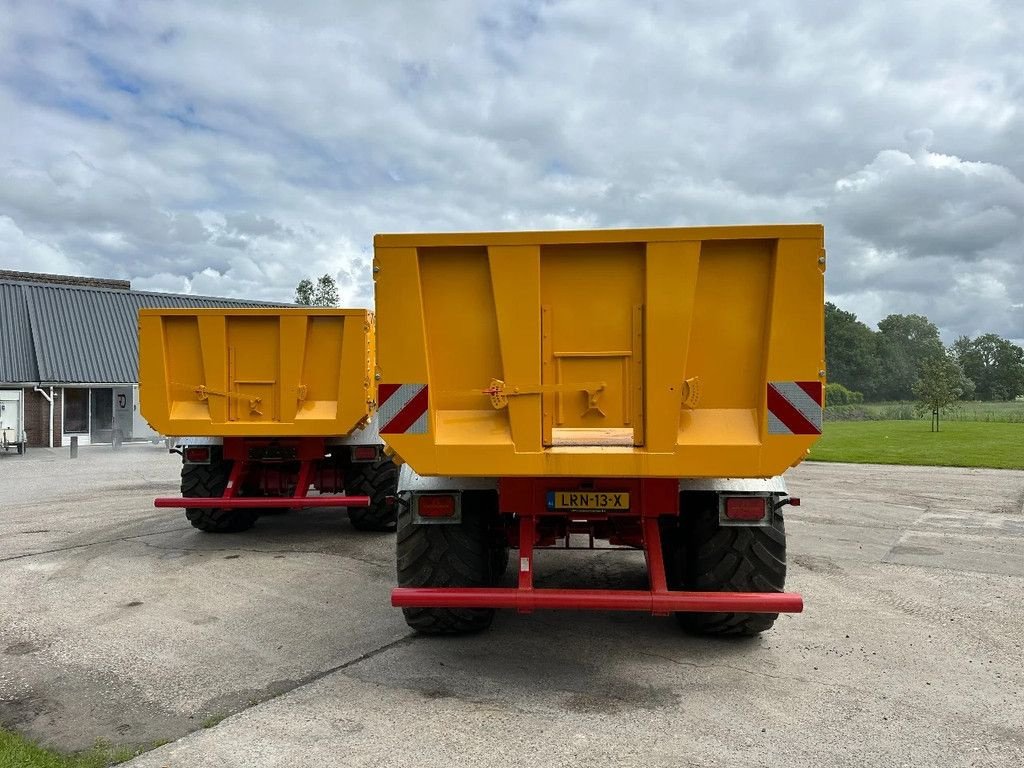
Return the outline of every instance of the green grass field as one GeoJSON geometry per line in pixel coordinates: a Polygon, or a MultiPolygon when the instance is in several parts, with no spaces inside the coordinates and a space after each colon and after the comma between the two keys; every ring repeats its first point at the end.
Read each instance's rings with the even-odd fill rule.
{"type": "Polygon", "coordinates": [[[942,421],[939,433],[932,433],[927,419],[895,421],[849,421],[825,422],[823,438],[811,449],[810,460],[861,463],[999,468],[1004,469],[1024,469],[1024,423],[992,421],[942,421]]]}
{"type": "Polygon", "coordinates": [[[104,768],[128,760],[141,752],[125,747],[114,747],[101,743],[89,750],[75,754],[67,755],[35,745],[14,732],[0,729],[0,768],[104,768]]]}
{"type": "MultiPolygon", "coordinates": [[[[943,420],[977,422],[997,422],[1024,423],[1024,401],[994,402],[968,401],[959,404],[954,408],[943,413],[943,420]]],[[[919,419],[913,402],[882,402],[880,403],[864,403],[858,406],[873,417],[882,420],[919,419]]]]}

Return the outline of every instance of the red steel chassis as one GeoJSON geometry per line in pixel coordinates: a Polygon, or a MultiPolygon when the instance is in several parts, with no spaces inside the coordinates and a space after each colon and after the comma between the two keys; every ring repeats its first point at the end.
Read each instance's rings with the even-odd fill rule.
{"type": "Polygon", "coordinates": [[[224,438],[223,457],[234,462],[222,497],[163,497],[154,499],[154,507],[165,508],[267,509],[325,507],[368,507],[372,501],[367,496],[307,495],[314,482],[321,492],[336,492],[343,486],[335,472],[326,477],[322,463],[328,449],[323,438],[298,438],[290,440],[274,441],[264,439],[224,438]],[[260,449],[272,444],[279,448],[283,446],[294,450],[294,456],[286,460],[250,459],[250,449],[260,449]],[[253,478],[261,495],[237,495],[246,477],[253,478]],[[282,488],[290,483],[294,478],[294,491],[289,495],[282,494],[282,488]],[[293,465],[298,462],[297,472],[281,472],[280,467],[293,465]]]}
{"type": "Polygon", "coordinates": [[[659,518],[679,515],[678,481],[659,479],[596,479],[504,478],[499,481],[499,510],[506,520],[514,520],[506,531],[510,546],[519,548],[518,586],[509,588],[401,588],[393,589],[390,602],[396,607],[466,608],[510,608],[526,614],[538,609],[565,609],[611,611],[645,611],[661,617],[676,612],[800,613],[803,609],[802,596],[792,593],[706,592],[670,590],[667,583],[659,518]],[[554,547],[557,540],[564,537],[567,549],[571,533],[589,533],[591,546],[596,537],[613,543],[644,550],[649,580],[649,590],[613,590],[534,588],[534,550],[554,547]],[[581,488],[631,493],[631,512],[582,513],[551,510],[546,503],[548,491],[573,490],[581,488]]]}

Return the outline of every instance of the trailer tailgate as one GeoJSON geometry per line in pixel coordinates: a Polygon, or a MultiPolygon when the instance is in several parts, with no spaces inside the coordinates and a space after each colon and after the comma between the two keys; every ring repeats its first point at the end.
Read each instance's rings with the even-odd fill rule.
{"type": "Polygon", "coordinates": [[[377,393],[374,375],[374,319],[368,310],[304,308],[270,309],[231,309],[144,309],[139,312],[140,397],[143,416],[160,434],[182,436],[344,436],[367,422],[377,393]]]}

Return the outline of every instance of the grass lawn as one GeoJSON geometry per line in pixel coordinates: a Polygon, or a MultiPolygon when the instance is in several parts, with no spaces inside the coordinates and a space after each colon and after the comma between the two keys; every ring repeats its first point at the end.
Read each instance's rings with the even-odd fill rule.
{"type": "MultiPolygon", "coordinates": [[[[1024,401],[965,401],[958,404],[956,408],[943,413],[943,420],[960,421],[1007,422],[1024,423],[1024,401]]],[[[901,411],[913,411],[915,403],[911,402],[883,402],[881,403],[863,403],[859,407],[874,414],[879,420],[908,418],[903,415],[894,415],[901,411]]],[[[915,413],[913,418],[919,418],[915,413]]]]}
{"type": "Polygon", "coordinates": [[[928,420],[905,420],[901,421],[848,421],[825,422],[823,438],[811,449],[810,460],[840,462],[1024,469],[1024,423],[942,421],[939,433],[931,433],[928,420]]]}
{"type": "Polygon", "coordinates": [[[125,761],[135,756],[139,752],[126,747],[115,748],[100,743],[88,751],[68,755],[38,747],[17,734],[0,728],[0,768],[101,768],[125,761]]]}

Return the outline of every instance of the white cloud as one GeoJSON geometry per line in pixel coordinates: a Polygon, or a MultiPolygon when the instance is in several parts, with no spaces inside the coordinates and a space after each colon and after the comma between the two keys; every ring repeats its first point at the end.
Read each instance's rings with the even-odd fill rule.
{"type": "Polygon", "coordinates": [[[0,268],[25,271],[48,273],[71,273],[81,269],[81,265],[68,257],[57,248],[28,236],[22,231],[11,217],[0,214],[0,252],[4,257],[0,262],[0,268]]]}
{"type": "Polygon", "coordinates": [[[954,335],[994,332],[1016,339],[1024,337],[1020,311],[1014,309],[1024,289],[1020,274],[1024,264],[1024,182],[1002,164],[971,161],[928,150],[933,137],[930,131],[918,131],[909,136],[910,151],[882,150],[870,164],[836,182],[834,194],[823,208],[846,244],[838,258],[831,260],[834,288],[854,303],[865,302],[870,293],[885,298],[864,314],[873,321],[894,311],[925,313],[943,327],[947,340],[954,335]]]}
{"type": "Polygon", "coordinates": [[[1024,177],[1024,51],[1019,42],[1024,16],[1016,3],[907,0],[865,3],[599,3],[568,1],[326,4],[309,0],[252,4],[187,1],[128,4],[77,0],[58,4],[8,3],[0,36],[0,208],[22,239],[0,239],[0,266],[21,262],[26,240],[63,257],[69,270],[131,278],[137,286],[287,301],[300,277],[331,273],[341,284],[343,302],[370,303],[369,248],[373,232],[538,227],[583,227],[823,220],[830,243],[829,293],[871,321],[891,312],[927,311],[948,336],[984,329],[1024,339],[1021,255],[1021,181],[1024,177]]]}

